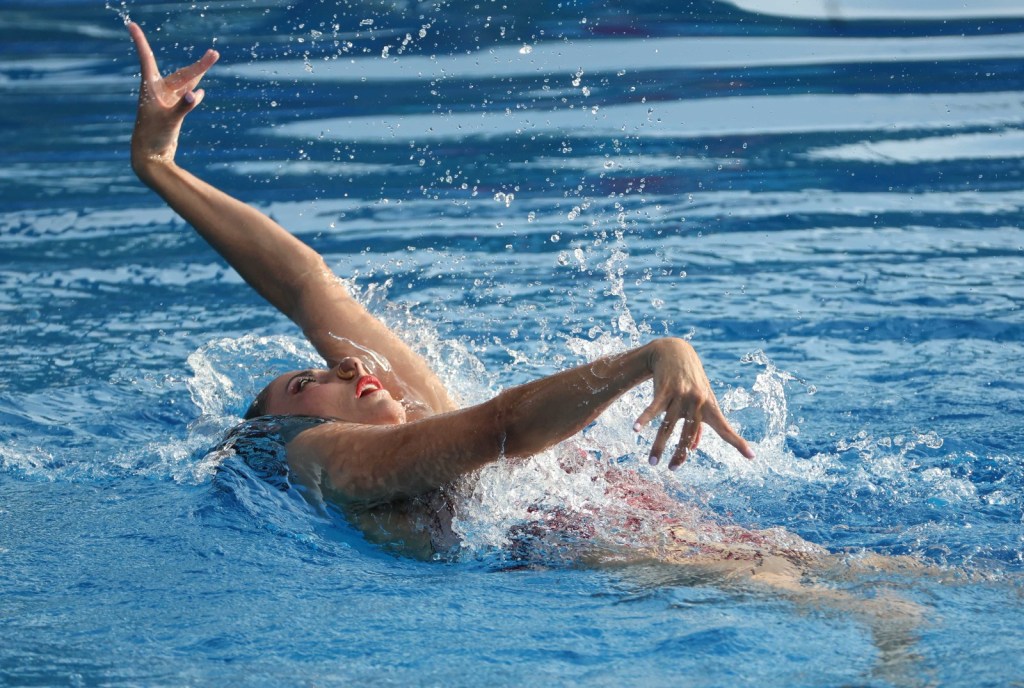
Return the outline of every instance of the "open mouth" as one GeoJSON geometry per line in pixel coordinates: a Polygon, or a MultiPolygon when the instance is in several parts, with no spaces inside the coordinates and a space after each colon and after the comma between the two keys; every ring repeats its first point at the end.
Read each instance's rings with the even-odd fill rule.
{"type": "Polygon", "coordinates": [[[356,382],[355,396],[358,398],[383,390],[383,386],[377,378],[371,375],[364,375],[356,382]]]}

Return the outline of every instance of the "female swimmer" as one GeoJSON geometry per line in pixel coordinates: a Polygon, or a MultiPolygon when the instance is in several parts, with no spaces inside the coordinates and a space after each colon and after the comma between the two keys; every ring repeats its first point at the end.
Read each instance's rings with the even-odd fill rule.
{"type": "Polygon", "coordinates": [[[694,348],[681,339],[666,338],[516,387],[476,406],[460,409],[425,360],[350,295],[319,255],[264,214],[209,185],[176,164],[175,157],[182,122],[205,98],[198,84],[220,56],[211,49],[195,63],[162,78],[142,28],[131,22],[128,27],[141,63],[141,81],[136,122],[131,143],[131,163],[136,174],[198,232],[258,293],[297,324],[327,364],[324,368],[289,372],[276,377],[258,396],[246,416],[291,415],[329,419],[297,434],[287,444],[288,461],[297,475],[324,480],[345,501],[377,504],[428,493],[500,457],[530,457],[576,434],[627,391],[653,378],[653,399],[635,422],[637,431],[663,413],[649,456],[653,465],[661,459],[673,430],[682,423],[679,441],[669,460],[669,469],[678,467],[699,442],[704,422],[747,458],[754,458],[750,447],[730,426],[721,411],[694,348]],[[388,366],[375,365],[373,351],[388,361],[388,366]]]}

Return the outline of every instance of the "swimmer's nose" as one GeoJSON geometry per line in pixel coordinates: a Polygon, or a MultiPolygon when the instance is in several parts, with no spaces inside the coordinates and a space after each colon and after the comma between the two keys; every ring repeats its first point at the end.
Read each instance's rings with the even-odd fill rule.
{"type": "Polygon", "coordinates": [[[346,381],[351,380],[362,373],[365,367],[364,367],[361,360],[356,357],[346,357],[339,362],[335,371],[338,378],[346,381]]]}

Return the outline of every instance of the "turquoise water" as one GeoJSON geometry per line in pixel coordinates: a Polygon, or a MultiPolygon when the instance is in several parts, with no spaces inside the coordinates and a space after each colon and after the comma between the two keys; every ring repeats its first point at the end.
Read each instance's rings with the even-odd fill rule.
{"type": "Polygon", "coordinates": [[[188,5],[7,2],[0,16],[0,325],[0,683],[8,685],[543,685],[1012,685],[1024,679],[1021,578],[1024,571],[1023,365],[1024,304],[1024,12],[1009,2],[954,3],[786,2],[603,3],[277,3],[261,1],[188,5]],[[179,157],[191,170],[266,211],[321,252],[376,311],[413,339],[467,403],[577,361],[666,333],[691,337],[730,416],[754,443],[759,461],[749,465],[713,438],[676,474],[649,468],[630,428],[643,396],[629,396],[582,439],[597,468],[565,476],[557,451],[522,466],[496,465],[455,490],[462,546],[450,561],[419,562],[370,543],[340,515],[244,475],[216,474],[216,446],[269,374],[314,360],[290,324],[264,304],[134,178],[126,160],[138,66],[120,19],[124,12],[144,25],[165,68],[214,44],[221,53],[201,110],[190,117],[179,157]],[[837,589],[871,599],[893,589],[925,611],[901,662],[892,667],[861,616],[741,586],[696,581],[684,568],[650,563],[596,570],[582,565],[569,537],[521,568],[509,534],[546,510],[581,514],[609,535],[628,510],[593,487],[594,470],[638,474],[713,520],[760,528],[783,527],[832,550],[918,556],[943,576],[884,573],[833,582],[837,589]]]}

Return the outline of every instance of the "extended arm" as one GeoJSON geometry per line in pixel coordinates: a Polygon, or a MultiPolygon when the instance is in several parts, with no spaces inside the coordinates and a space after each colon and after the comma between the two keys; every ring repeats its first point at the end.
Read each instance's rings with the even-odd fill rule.
{"type": "Polygon", "coordinates": [[[608,357],[508,390],[478,406],[399,426],[374,426],[339,423],[325,425],[306,431],[288,445],[289,459],[303,473],[311,464],[325,467],[333,487],[351,499],[377,501],[418,494],[440,486],[501,457],[531,456],[581,431],[624,392],[654,377],[654,400],[638,419],[637,428],[661,412],[666,413],[651,451],[652,464],[658,461],[672,432],[681,419],[684,423],[680,441],[669,466],[678,467],[699,440],[701,420],[708,423],[718,434],[749,458],[754,457],[747,443],[733,431],[722,414],[696,354],[687,342],[676,339],[662,339],[626,353],[608,357]]]}
{"type": "Polygon", "coordinates": [[[455,408],[444,387],[425,362],[396,335],[355,301],[318,254],[264,214],[211,186],[175,164],[174,160],[182,119],[203,100],[204,92],[195,87],[220,56],[209,50],[200,61],[161,79],[151,48],[138,24],[129,24],[129,30],[138,50],[142,72],[137,120],[132,139],[132,166],[139,178],[162,197],[186,221],[265,299],[301,327],[308,339],[331,366],[352,353],[344,339],[373,350],[387,358],[398,378],[435,411],[447,411],[455,408]]]}

